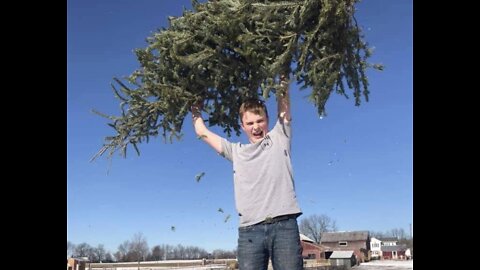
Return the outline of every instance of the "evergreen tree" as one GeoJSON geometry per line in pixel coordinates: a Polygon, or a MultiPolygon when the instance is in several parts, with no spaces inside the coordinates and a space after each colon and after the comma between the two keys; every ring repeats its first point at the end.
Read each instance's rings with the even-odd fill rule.
{"type": "Polygon", "coordinates": [[[147,39],[148,47],[135,50],[141,68],[122,80],[115,77],[112,86],[116,97],[121,101],[122,116],[110,116],[94,111],[111,120],[110,126],[115,129],[116,135],[105,137],[106,143],[93,159],[108,151],[110,156],[119,149],[124,157],[129,143],[139,153],[136,145],[160,134],[166,139],[180,138],[183,123],[191,105],[197,102],[203,102],[203,109],[208,115],[209,126],[219,125],[229,137],[234,131],[239,136],[240,130],[238,108],[245,99],[255,97],[267,99],[272,95],[282,95],[278,78],[280,74],[293,76],[302,89],[311,88],[309,99],[318,110],[319,115],[325,115],[325,103],[333,91],[348,98],[346,86],[352,90],[356,106],[360,105],[362,94],[368,102],[368,81],[365,73],[368,66],[382,70],[382,65],[373,65],[366,62],[371,53],[354,16],[356,0],[293,0],[289,1],[269,0],[258,1],[248,0],[211,0],[201,3],[197,0],[192,0],[193,11],[185,10],[181,17],[169,17],[169,28],[159,29],[147,39]]]}

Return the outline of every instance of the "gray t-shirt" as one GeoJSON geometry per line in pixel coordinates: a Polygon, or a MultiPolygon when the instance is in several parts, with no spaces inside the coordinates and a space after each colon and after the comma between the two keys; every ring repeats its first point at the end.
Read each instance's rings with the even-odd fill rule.
{"type": "Polygon", "coordinates": [[[233,163],[235,197],[236,207],[240,217],[240,227],[252,225],[262,221],[269,217],[271,218],[282,215],[295,214],[301,214],[296,197],[292,170],[290,153],[291,129],[290,123],[284,125],[279,119],[273,128],[261,141],[251,144],[232,143],[225,139],[222,139],[222,155],[233,163]]]}

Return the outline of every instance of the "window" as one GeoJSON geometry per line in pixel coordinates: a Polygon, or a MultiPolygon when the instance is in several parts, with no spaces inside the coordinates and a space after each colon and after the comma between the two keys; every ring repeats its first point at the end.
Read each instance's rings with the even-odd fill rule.
{"type": "Polygon", "coordinates": [[[339,246],[347,246],[347,242],[339,242],[339,244],[338,242],[339,246]]]}

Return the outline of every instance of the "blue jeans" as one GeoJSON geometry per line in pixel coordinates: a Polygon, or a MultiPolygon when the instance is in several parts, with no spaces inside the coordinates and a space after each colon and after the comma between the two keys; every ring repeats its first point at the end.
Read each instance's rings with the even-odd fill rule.
{"type": "Polygon", "coordinates": [[[298,225],[295,218],[279,221],[275,223],[267,224],[260,224],[243,227],[239,227],[238,250],[238,254],[239,270],[267,270],[269,258],[271,258],[272,264],[274,270],[302,270],[303,266],[302,249],[300,241],[298,225]]]}

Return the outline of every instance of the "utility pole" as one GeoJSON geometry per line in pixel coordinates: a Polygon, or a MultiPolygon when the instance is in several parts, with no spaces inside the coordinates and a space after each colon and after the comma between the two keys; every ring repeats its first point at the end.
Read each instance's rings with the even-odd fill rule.
{"type": "Polygon", "coordinates": [[[410,239],[414,238],[413,237],[412,232],[412,223],[408,224],[410,225],[410,239]]]}

